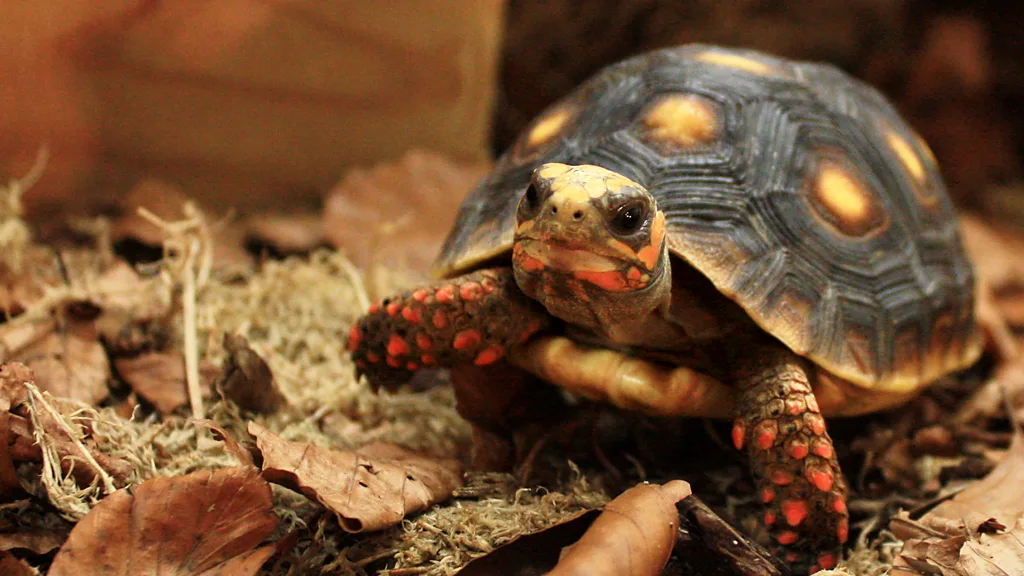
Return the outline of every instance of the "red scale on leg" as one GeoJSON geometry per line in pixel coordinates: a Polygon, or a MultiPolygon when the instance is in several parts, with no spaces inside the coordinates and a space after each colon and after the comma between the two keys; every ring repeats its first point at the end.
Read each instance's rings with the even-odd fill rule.
{"type": "Polygon", "coordinates": [[[736,383],[739,389],[736,423],[757,422],[742,435],[761,499],[766,508],[765,517],[777,554],[788,559],[797,571],[805,570],[821,558],[836,557],[848,531],[845,488],[823,418],[815,411],[817,407],[807,381],[808,364],[788,351],[772,348],[759,358],[756,352],[745,351],[749,356],[741,358],[736,383]]]}
{"type": "Polygon", "coordinates": [[[744,421],[738,418],[734,423],[731,433],[733,444],[737,450],[743,450],[745,443],[745,437],[746,433],[744,421]]]}
{"type": "Polygon", "coordinates": [[[460,286],[459,291],[460,296],[463,300],[470,301],[478,300],[482,295],[483,291],[481,285],[475,282],[466,282],[460,286]]]}
{"type": "Polygon", "coordinates": [[[423,333],[418,333],[415,338],[417,345],[421,350],[428,351],[433,348],[433,342],[431,338],[427,335],[423,333]]]}
{"type": "Polygon", "coordinates": [[[438,309],[434,314],[432,319],[432,323],[435,328],[439,330],[443,330],[447,328],[449,324],[448,316],[444,310],[438,309]]]}
{"type": "Polygon", "coordinates": [[[387,314],[392,317],[395,317],[399,311],[401,306],[396,302],[390,302],[386,307],[387,314]]]}
{"type": "Polygon", "coordinates": [[[773,446],[778,435],[779,428],[777,423],[770,420],[759,422],[754,430],[754,437],[757,447],[763,450],[768,450],[773,446]]]}
{"type": "Polygon", "coordinates": [[[455,296],[455,287],[451,285],[446,285],[436,291],[435,296],[436,301],[440,303],[448,303],[454,300],[455,296]]]}
{"type": "Polygon", "coordinates": [[[407,306],[402,309],[402,317],[408,321],[414,324],[419,324],[421,321],[421,316],[419,310],[411,307],[407,306]]]}
{"type": "Polygon", "coordinates": [[[418,289],[413,292],[412,296],[414,300],[421,303],[425,302],[429,294],[425,289],[418,289]]]}
{"type": "Polygon", "coordinates": [[[458,332],[453,339],[452,343],[452,347],[456,350],[462,351],[474,348],[479,345],[482,339],[480,332],[475,329],[470,329],[458,332]]]}
{"type": "Polygon", "coordinates": [[[350,352],[354,352],[358,349],[360,342],[362,338],[362,333],[359,324],[354,324],[350,330],[347,348],[350,352]]]}
{"type": "Polygon", "coordinates": [[[500,346],[492,345],[481,351],[474,359],[473,363],[478,366],[482,366],[492,364],[504,355],[504,351],[500,346]]]}
{"type": "Polygon", "coordinates": [[[409,354],[410,349],[406,341],[396,334],[392,334],[387,345],[387,351],[390,356],[403,356],[409,354]]]}

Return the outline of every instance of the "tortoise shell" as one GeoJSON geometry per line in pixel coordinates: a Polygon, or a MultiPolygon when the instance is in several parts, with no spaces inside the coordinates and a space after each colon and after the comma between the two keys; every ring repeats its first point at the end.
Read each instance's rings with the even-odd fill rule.
{"type": "Polygon", "coordinates": [[[512,246],[516,208],[535,168],[546,162],[599,165],[646,185],[665,214],[671,252],[707,276],[718,290],[738,303],[759,326],[793,350],[847,381],[877,390],[908,391],[976,361],[983,342],[974,319],[975,278],[959,237],[956,215],[930,150],[878,91],[829,65],[788,61],[756,52],[692,45],[644,54],[606,68],[537,117],[498,162],[495,169],[464,201],[436,264],[435,274],[450,277],[507,257],[512,246]]]}

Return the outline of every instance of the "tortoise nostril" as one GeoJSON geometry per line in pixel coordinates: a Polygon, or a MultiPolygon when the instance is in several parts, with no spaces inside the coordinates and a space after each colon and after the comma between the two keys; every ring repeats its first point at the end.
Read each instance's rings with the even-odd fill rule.
{"type": "Polygon", "coordinates": [[[557,207],[552,207],[551,209],[551,213],[554,214],[556,214],[558,211],[557,207]]]}
{"type": "Polygon", "coordinates": [[[573,213],[573,217],[575,220],[579,220],[583,215],[582,211],[578,210],[573,213]]]}

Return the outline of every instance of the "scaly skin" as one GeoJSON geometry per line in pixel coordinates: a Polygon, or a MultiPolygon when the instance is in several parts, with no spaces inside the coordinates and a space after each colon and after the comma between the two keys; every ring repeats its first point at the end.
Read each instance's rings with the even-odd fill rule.
{"type": "Polygon", "coordinates": [[[357,374],[365,374],[372,386],[392,388],[409,380],[415,371],[422,368],[468,365],[487,366],[503,358],[509,347],[522,342],[551,323],[551,318],[540,304],[522,294],[515,283],[511,268],[497,268],[479,271],[432,285],[414,289],[371,306],[367,313],[352,327],[347,344],[357,368],[357,374]]]}
{"type": "Polygon", "coordinates": [[[846,503],[846,489],[833,446],[809,383],[807,362],[780,346],[761,348],[746,356],[749,360],[741,363],[736,383],[740,389],[732,438],[736,447],[747,452],[760,499],[765,507],[764,523],[768,526],[777,552],[795,567],[810,567],[810,572],[834,567],[848,535],[848,515],[846,503]]]}

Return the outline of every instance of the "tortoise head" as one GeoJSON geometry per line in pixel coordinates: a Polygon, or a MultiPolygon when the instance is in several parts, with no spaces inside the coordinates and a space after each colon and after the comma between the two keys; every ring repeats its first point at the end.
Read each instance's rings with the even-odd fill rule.
{"type": "Polygon", "coordinates": [[[551,314],[573,324],[601,329],[606,333],[619,324],[644,318],[657,307],[668,304],[671,288],[671,277],[666,238],[664,214],[658,209],[655,198],[641,185],[615,172],[593,165],[570,166],[550,162],[537,168],[518,206],[513,251],[513,263],[516,281],[525,293],[544,304],[551,314]]]}

